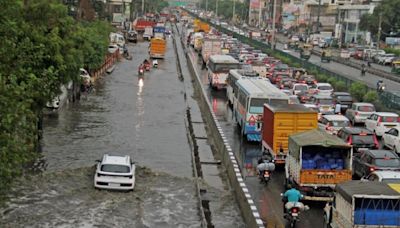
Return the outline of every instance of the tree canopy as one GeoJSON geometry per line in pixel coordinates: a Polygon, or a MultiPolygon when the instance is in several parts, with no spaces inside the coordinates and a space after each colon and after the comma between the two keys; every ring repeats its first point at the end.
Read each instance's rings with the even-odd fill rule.
{"type": "Polygon", "coordinates": [[[0,191],[9,185],[13,177],[21,173],[23,164],[36,158],[37,126],[38,116],[45,103],[55,97],[59,92],[60,85],[79,80],[79,68],[84,67],[93,69],[102,64],[107,50],[108,40],[108,35],[111,30],[107,22],[77,22],[67,14],[67,8],[57,0],[32,0],[28,1],[16,0],[0,0],[0,5],[2,9],[0,16],[0,54],[1,61],[0,68],[0,178],[0,191]]]}
{"type": "MultiPolygon", "coordinates": [[[[238,0],[218,0],[218,16],[222,16],[224,18],[228,19],[232,19],[233,13],[233,7],[235,4],[235,14],[237,19],[242,21],[246,21],[246,19],[248,16],[248,1],[242,2],[238,0]]],[[[204,9],[205,11],[206,7],[206,2],[208,11],[212,11],[216,12],[216,0],[201,0],[200,4],[200,8],[204,9]]]]}
{"type": "Polygon", "coordinates": [[[370,31],[372,35],[376,38],[378,33],[379,27],[379,18],[381,14],[381,29],[382,27],[381,34],[381,40],[386,39],[384,38],[391,35],[391,34],[399,36],[400,34],[400,0],[386,0],[381,2],[374,10],[372,14],[365,14],[361,17],[360,24],[360,28],[366,31],[370,31]]]}

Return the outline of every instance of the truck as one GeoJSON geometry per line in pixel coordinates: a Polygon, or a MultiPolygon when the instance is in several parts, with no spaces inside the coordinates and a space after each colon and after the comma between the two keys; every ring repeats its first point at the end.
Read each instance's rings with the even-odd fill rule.
{"type": "Polygon", "coordinates": [[[352,146],[348,144],[339,138],[324,131],[317,129],[307,131],[293,134],[289,136],[289,149],[285,166],[285,185],[287,188],[289,184],[297,188],[304,196],[304,200],[323,201],[329,202],[333,200],[334,194],[334,190],[337,184],[352,180],[352,161],[353,153],[352,146]]]}
{"type": "Polygon", "coordinates": [[[327,203],[324,209],[324,227],[341,228],[374,228],[383,227],[388,228],[393,227],[400,227],[400,184],[392,184],[383,182],[371,181],[350,181],[348,182],[339,184],[336,186],[336,190],[334,202],[330,203],[327,203]]]}
{"type": "Polygon", "coordinates": [[[151,58],[164,58],[166,50],[166,43],[165,39],[161,38],[152,38],[150,42],[149,53],[151,58]]]}
{"type": "Polygon", "coordinates": [[[203,42],[201,52],[202,59],[203,65],[201,66],[205,67],[207,63],[210,56],[213,55],[217,55],[221,54],[221,40],[216,37],[207,37],[203,39],[203,42]]]}
{"type": "Polygon", "coordinates": [[[146,27],[154,27],[155,23],[155,22],[149,20],[141,19],[136,19],[133,23],[134,27],[134,31],[135,30],[139,32],[144,32],[146,27]]]}
{"type": "Polygon", "coordinates": [[[300,104],[264,104],[262,122],[262,150],[270,153],[274,159],[276,165],[281,165],[285,163],[285,159],[288,151],[288,139],[291,134],[318,128],[318,113],[300,104]]]}
{"type": "Polygon", "coordinates": [[[196,32],[200,32],[209,33],[210,29],[210,28],[209,24],[205,23],[200,21],[200,23],[199,21],[196,25],[195,23],[194,31],[196,32]]]}
{"type": "Polygon", "coordinates": [[[156,38],[161,38],[165,39],[165,34],[166,30],[165,26],[157,24],[158,25],[154,27],[153,30],[153,37],[156,38]]]}
{"type": "Polygon", "coordinates": [[[151,40],[151,39],[153,36],[153,27],[149,26],[147,26],[144,31],[143,38],[145,40],[151,40]]]}
{"type": "Polygon", "coordinates": [[[196,51],[200,53],[202,48],[203,40],[204,37],[202,33],[194,33],[193,38],[193,46],[195,50],[196,51]]]}

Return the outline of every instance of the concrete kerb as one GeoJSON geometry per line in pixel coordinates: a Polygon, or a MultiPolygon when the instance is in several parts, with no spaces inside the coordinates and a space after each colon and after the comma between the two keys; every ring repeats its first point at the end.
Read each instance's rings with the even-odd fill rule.
{"type": "Polygon", "coordinates": [[[194,86],[194,90],[198,93],[200,103],[199,105],[209,130],[209,132],[212,136],[210,140],[212,141],[216,151],[221,157],[221,161],[226,169],[230,184],[234,190],[235,196],[241,210],[242,216],[245,222],[248,227],[265,227],[261,219],[257,209],[254,204],[249,203],[249,198],[252,198],[243,180],[243,178],[235,157],[229,144],[223,133],[223,131],[218,121],[210,103],[207,97],[206,92],[202,86],[199,75],[195,68],[193,61],[186,51],[186,56],[189,69],[192,74],[194,86]]]}

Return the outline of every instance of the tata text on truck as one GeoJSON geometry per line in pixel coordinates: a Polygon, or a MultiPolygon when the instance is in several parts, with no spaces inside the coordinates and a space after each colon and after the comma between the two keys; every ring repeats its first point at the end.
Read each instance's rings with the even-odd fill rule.
{"type": "Polygon", "coordinates": [[[400,184],[394,184],[372,181],[349,181],[349,182],[338,184],[336,187],[336,191],[334,200],[332,203],[328,203],[324,209],[324,227],[341,228],[389,228],[400,227],[400,184]]]}
{"type": "Polygon", "coordinates": [[[231,56],[227,55],[211,55],[207,64],[208,70],[208,77],[210,86],[215,89],[221,89],[226,88],[227,84],[227,77],[230,69],[239,69],[240,67],[240,62],[235,59],[231,56]]]}
{"type": "Polygon", "coordinates": [[[289,150],[285,165],[286,183],[298,188],[301,193],[305,196],[305,200],[326,201],[332,201],[334,194],[334,189],[337,184],[348,181],[352,179],[352,160],[353,152],[352,147],[337,137],[330,134],[324,131],[318,130],[312,130],[294,134],[289,136],[289,150]]]}
{"type": "Polygon", "coordinates": [[[296,133],[318,128],[318,113],[314,110],[308,108],[300,104],[287,104],[283,105],[277,104],[270,104],[272,105],[265,104],[263,114],[262,141],[262,147],[263,151],[268,151],[273,156],[274,160],[277,165],[285,163],[286,156],[288,152],[288,141],[289,135],[296,133]]]}

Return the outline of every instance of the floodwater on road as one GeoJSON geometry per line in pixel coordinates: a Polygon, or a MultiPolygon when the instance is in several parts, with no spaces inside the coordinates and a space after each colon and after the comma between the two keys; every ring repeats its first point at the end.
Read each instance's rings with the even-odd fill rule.
{"type": "MultiPolygon", "coordinates": [[[[160,227],[201,227],[201,218],[195,182],[192,178],[193,172],[191,153],[185,122],[186,108],[183,83],[179,80],[176,65],[176,59],[171,37],[167,41],[167,52],[164,60],[158,60],[158,68],[145,73],[144,80],[140,84],[137,75],[137,69],[141,62],[148,57],[148,42],[140,42],[136,44],[129,44],[129,52],[133,57],[132,61],[124,60],[118,63],[114,72],[97,80],[94,92],[82,97],[79,102],[66,104],[59,112],[57,116],[46,117],[44,121],[44,133],[41,145],[42,150],[41,169],[39,173],[26,176],[15,181],[15,185],[8,195],[8,200],[0,208],[0,227],[160,227]],[[129,155],[138,166],[135,191],[129,192],[98,191],[93,188],[93,177],[95,160],[101,159],[104,153],[119,155],[129,155]]],[[[244,227],[237,204],[228,187],[224,190],[210,188],[209,194],[212,222],[218,227],[244,227]]]]}

